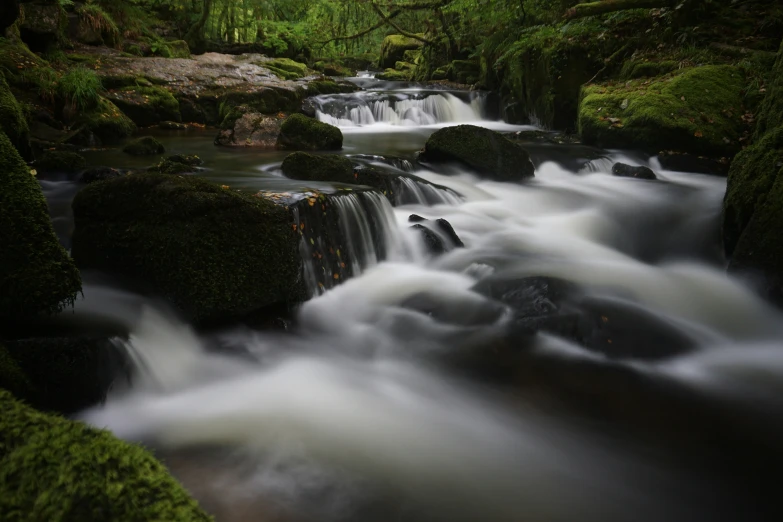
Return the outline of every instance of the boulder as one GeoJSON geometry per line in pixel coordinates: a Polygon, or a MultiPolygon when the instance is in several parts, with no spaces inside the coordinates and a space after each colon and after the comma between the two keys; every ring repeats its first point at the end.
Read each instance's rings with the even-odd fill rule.
{"type": "Polygon", "coordinates": [[[629,177],[648,180],[655,180],[657,177],[650,167],[642,166],[633,166],[619,162],[612,165],[612,175],[620,177],[629,177]]]}
{"type": "Polygon", "coordinates": [[[449,222],[442,218],[432,221],[417,215],[411,215],[408,221],[416,223],[409,228],[419,231],[429,252],[434,255],[438,255],[452,250],[455,248],[463,248],[464,244],[458,236],[449,222]]]}
{"type": "Polygon", "coordinates": [[[63,38],[67,15],[60,3],[56,1],[37,0],[30,2],[23,2],[21,6],[19,28],[21,38],[33,52],[45,52],[63,38]]]}
{"type": "Polygon", "coordinates": [[[383,72],[376,75],[377,79],[388,81],[410,81],[411,77],[410,70],[403,71],[397,70],[393,68],[388,68],[383,72]]]}
{"type": "Polygon", "coordinates": [[[38,183],[5,134],[0,131],[0,225],[0,312],[0,321],[12,321],[36,315],[57,313],[73,302],[81,287],[80,275],[71,259],[59,243],[53,230],[45,198],[38,183]]]}
{"type": "Polygon", "coordinates": [[[263,149],[276,149],[281,130],[282,120],[276,116],[269,116],[261,114],[246,106],[240,106],[227,115],[222,125],[223,129],[219,133],[215,140],[215,145],[235,147],[251,147],[263,149]]]}
{"type": "Polygon", "coordinates": [[[411,226],[410,228],[420,233],[422,241],[424,242],[425,247],[430,254],[436,256],[445,253],[447,249],[442,239],[436,233],[426,226],[417,223],[411,226]]]}
{"type": "Polygon", "coordinates": [[[307,75],[307,67],[305,64],[297,62],[289,58],[276,58],[271,60],[259,63],[259,65],[265,67],[281,78],[286,80],[293,79],[298,79],[307,75]]]}
{"type": "Polygon", "coordinates": [[[92,147],[115,144],[132,135],[137,129],[136,125],[115,105],[105,98],[101,98],[96,109],[81,113],[73,126],[76,130],[66,141],[67,143],[92,147]]]}
{"type": "Polygon", "coordinates": [[[46,151],[35,161],[34,166],[37,171],[42,172],[66,172],[70,173],[77,172],[86,168],[87,162],[85,158],[79,154],[65,151],[46,151]]]}
{"type": "Polygon", "coordinates": [[[164,174],[183,174],[197,172],[199,166],[203,164],[203,160],[197,156],[179,155],[173,155],[164,159],[157,164],[152,166],[147,169],[148,172],[156,172],[164,174]]]}
{"type": "Polygon", "coordinates": [[[316,155],[303,152],[295,152],[287,156],[284,160],[281,167],[286,177],[293,179],[308,181],[325,181],[352,184],[356,185],[357,181],[354,177],[354,170],[352,162],[346,157],[339,155],[316,155]]]}
{"type": "Polygon", "coordinates": [[[158,124],[165,121],[173,121],[178,122],[182,121],[179,103],[169,91],[161,87],[155,86],[132,86],[110,91],[106,97],[111,101],[137,125],[141,127],[146,127],[158,124]]]}
{"type": "Polygon", "coordinates": [[[207,522],[211,519],[152,455],[140,446],[121,441],[108,432],[88,427],[82,423],[39,412],[17,400],[8,392],[0,390],[0,406],[4,414],[0,417],[0,512],[11,516],[10,520],[70,520],[88,522],[111,520],[141,521],[146,520],[168,520],[207,522]]]}
{"type": "Polygon", "coordinates": [[[166,130],[187,130],[189,125],[182,123],[170,121],[162,121],[158,126],[158,128],[166,130]]]}
{"type": "Polygon", "coordinates": [[[93,167],[86,170],[80,175],[79,180],[80,182],[85,184],[111,179],[122,176],[124,174],[119,170],[114,168],[103,166],[99,166],[97,167],[93,167]]]}
{"type": "Polygon", "coordinates": [[[405,52],[409,50],[418,50],[423,46],[423,42],[419,40],[401,35],[387,35],[384,39],[381,45],[381,49],[379,61],[379,66],[383,69],[390,68],[394,68],[396,62],[404,60],[405,52]]]}
{"type": "Polygon", "coordinates": [[[484,128],[470,125],[459,125],[438,130],[428,139],[419,159],[429,163],[459,163],[485,178],[496,181],[520,181],[534,176],[534,167],[529,155],[525,150],[498,133],[484,128]]]}
{"type": "Polygon", "coordinates": [[[165,148],[156,138],[149,136],[145,136],[134,140],[129,143],[123,148],[123,152],[131,155],[138,156],[157,155],[165,152],[165,148]]]}
{"type": "Polygon", "coordinates": [[[79,267],[99,270],[141,282],[152,292],[167,299],[190,319],[202,322],[243,317],[264,307],[294,302],[301,298],[300,261],[298,236],[292,228],[290,210],[266,198],[239,193],[195,176],[175,176],[146,172],[89,185],[78,193],[73,203],[75,224],[72,252],[79,267]]]}
{"type": "Polygon", "coordinates": [[[299,150],[338,150],[342,149],[343,137],[341,131],[336,127],[297,113],[286,118],[281,127],[277,146],[282,149],[299,150]]]}
{"type": "Polygon", "coordinates": [[[728,159],[718,160],[711,158],[685,153],[680,153],[673,151],[662,151],[657,157],[662,168],[667,170],[708,174],[726,177],[730,166],[728,159]]]}
{"type": "Polygon", "coordinates": [[[579,131],[585,144],[608,148],[633,148],[656,154],[663,149],[718,158],[732,156],[741,149],[740,139],[744,130],[743,115],[743,91],[746,85],[744,75],[740,69],[732,66],[701,66],[684,70],[651,80],[638,79],[616,84],[588,85],[582,88],[578,123],[579,131]]]}

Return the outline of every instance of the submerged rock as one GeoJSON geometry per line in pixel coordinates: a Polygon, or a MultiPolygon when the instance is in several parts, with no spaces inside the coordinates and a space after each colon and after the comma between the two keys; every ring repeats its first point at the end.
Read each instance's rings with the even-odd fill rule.
{"type": "Polygon", "coordinates": [[[90,185],[78,193],[73,203],[75,223],[72,253],[78,265],[135,280],[168,300],[192,320],[203,321],[239,318],[268,306],[295,302],[301,298],[300,261],[298,236],[292,228],[290,210],[267,199],[240,193],[199,178],[146,173],[122,177],[105,182],[90,185]]]}
{"type": "Polygon", "coordinates": [[[282,124],[278,141],[278,147],[283,149],[302,150],[338,150],[342,149],[343,137],[341,131],[336,127],[298,113],[290,115],[282,124]]]}
{"type": "Polygon", "coordinates": [[[0,321],[11,321],[40,314],[51,314],[61,311],[68,303],[72,303],[81,288],[81,281],[79,273],[69,256],[58,242],[53,229],[45,199],[38,183],[5,134],[0,131],[0,224],[0,311],[0,321]]]}
{"type": "Polygon", "coordinates": [[[729,162],[724,159],[723,161],[696,155],[671,151],[663,151],[658,155],[658,159],[662,168],[668,170],[698,173],[708,174],[722,176],[727,176],[729,168],[729,162]]]}
{"type": "Polygon", "coordinates": [[[420,156],[420,160],[431,163],[445,163],[454,162],[459,163],[485,178],[496,181],[520,181],[534,176],[534,167],[529,155],[525,150],[498,133],[484,128],[470,125],[459,125],[438,130],[428,139],[420,156]]]}
{"type": "Polygon", "coordinates": [[[71,152],[59,151],[46,151],[34,164],[37,171],[46,172],[52,171],[61,172],[77,172],[85,168],[87,165],[86,159],[79,154],[71,152]]]}
{"type": "Polygon", "coordinates": [[[633,166],[619,162],[612,165],[612,175],[620,177],[629,177],[648,180],[656,180],[657,177],[650,167],[642,166],[633,166]]]}
{"type": "Polygon", "coordinates": [[[89,427],[82,423],[39,412],[12,397],[10,393],[0,390],[0,406],[4,414],[0,417],[0,513],[25,515],[13,517],[22,520],[70,520],[88,522],[111,520],[145,520],[210,521],[209,517],[154,457],[139,446],[121,441],[108,432],[89,427]]]}
{"type": "Polygon", "coordinates": [[[129,142],[123,149],[123,152],[132,155],[139,156],[143,156],[161,154],[165,152],[165,147],[156,138],[149,136],[145,136],[129,142]]]}

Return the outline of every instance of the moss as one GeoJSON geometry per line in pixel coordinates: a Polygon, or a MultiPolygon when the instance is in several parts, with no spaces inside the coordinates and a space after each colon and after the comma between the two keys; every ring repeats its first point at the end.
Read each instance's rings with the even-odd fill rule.
{"type": "Polygon", "coordinates": [[[774,129],[783,122],[783,40],[778,55],[770,77],[770,81],[767,87],[767,94],[758,112],[759,116],[757,125],[755,131],[755,139],[760,139],[763,134],[769,130],[774,129]]]}
{"type": "Polygon", "coordinates": [[[84,139],[86,145],[96,140],[103,144],[111,144],[116,143],[132,135],[136,130],[136,125],[115,105],[105,98],[101,98],[96,109],[79,115],[74,127],[81,127],[84,133],[90,135],[84,139]]]}
{"type": "Polygon", "coordinates": [[[132,155],[139,156],[143,156],[161,154],[165,152],[165,148],[156,138],[149,136],[144,136],[130,142],[123,148],[123,152],[132,155]]]}
{"type": "Polygon", "coordinates": [[[619,80],[627,80],[648,77],[662,76],[677,70],[679,67],[679,62],[673,60],[653,61],[640,61],[630,60],[624,63],[619,75],[619,80]]]}
{"type": "Polygon", "coordinates": [[[354,92],[359,89],[356,85],[347,82],[338,83],[330,79],[320,79],[308,83],[306,88],[307,88],[308,95],[333,94],[354,92]]]}
{"type": "Polygon", "coordinates": [[[139,81],[135,78],[136,85],[125,87],[111,92],[107,97],[115,104],[137,125],[144,127],[151,126],[164,121],[182,121],[179,103],[167,89],[156,86],[141,86],[139,81]]]}
{"type": "Polygon", "coordinates": [[[410,71],[399,71],[394,69],[388,68],[383,73],[376,75],[376,78],[383,80],[390,81],[410,81],[411,78],[410,71]]]}
{"type": "Polygon", "coordinates": [[[289,178],[308,181],[328,181],[351,184],[355,182],[353,174],[353,165],[348,158],[338,155],[315,155],[303,152],[296,152],[287,156],[282,163],[283,173],[289,178]]]}
{"type": "Polygon", "coordinates": [[[221,124],[235,107],[244,105],[253,110],[265,114],[274,114],[298,110],[304,92],[300,89],[286,89],[265,86],[261,88],[236,90],[228,90],[224,88],[217,88],[204,91],[195,101],[202,113],[207,124],[221,124]]]}
{"type": "Polygon", "coordinates": [[[412,64],[417,64],[422,55],[422,51],[419,49],[414,50],[406,50],[403,54],[403,61],[408,62],[412,64]]]}
{"type": "Polygon", "coordinates": [[[29,134],[29,128],[21,106],[11,92],[9,87],[4,77],[0,73],[0,128],[17,148],[22,152],[26,152],[28,148],[29,134]]]}
{"type": "Polygon", "coordinates": [[[84,169],[87,165],[86,159],[79,154],[65,151],[45,151],[41,157],[37,159],[34,165],[37,170],[43,172],[47,171],[68,172],[76,172],[84,169]]]}
{"type": "Polygon", "coordinates": [[[0,133],[0,200],[0,246],[0,318],[10,320],[43,314],[57,313],[74,300],[81,287],[79,272],[55,236],[44,197],[37,182],[4,133],[0,133]]]}
{"type": "Polygon", "coordinates": [[[14,399],[9,393],[0,391],[0,406],[3,412],[0,425],[0,511],[8,522],[46,520],[94,522],[112,520],[135,522],[155,520],[184,521],[209,521],[209,517],[151,454],[139,446],[123,442],[109,433],[58,416],[41,413],[14,399]]]}
{"type": "Polygon", "coordinates": [[[300,262],[297,236],[293,230],[289,210],[270,201],[221,187],[196,176],[185,177],[146,173],[91,184],[78,193],[73,203],[75,226],[73,238],[73,255],[80,267],[97,269],[141,281],[158,294],[166,298],[193,320],[204,321],[237,318],[266,306],[290,301],[301,293],[300,262]]]}
{"type": "Polygon", "coordinates": [[[350,69],[338,63],[332,62],[323,65],[321,70],[325,76],[339,77],[349,77],[353,75],[353,71],[350,69]]]}
{"type": "Polygon", "coordinates": [[[342,148],[343,137],[341,131],[336,127],[316,120],[300,114],[293,114],[283,122],[278,142],[279,148],[306,150],[338,150],[342,148]]]}
{"type": "Polygon", "coordinates": [[[398,71],[406,72],[410,75],[414,69],[415,70],[416,66],[414,64],[402,61],[398,61],[395,65],[395,70],[398,71]]]}
{"type": "Polygon", "coordinates": [[[32,386],[29,380],[17,363],[2,343],[0,341],[0,389],[4,389],[9,391],[17,397],[22,397],[30,395],[32,391],[32,386]]]}
{"type": "Polygon", "coordinates": [[[390,68],[394,67],[395,63],[404,59],[405,51],[412,50],[416,50],[422,47],[423,43],[421,41],[401,35],[390,35],[385,37],[381,45],[381,49],[379,61],[380,68],[390,68]]]}
{"type": "Polygon", "coordinates": [[[307,67],[305,64],[297,62],[289,58],[274,58],[276,59],[261,63],[262,66],[278,69],[293,74],[293,78],[300,78],[307,75],[307,67]]]}
{"type": "Polygon", "coordinates": [[[450,79],[465,84],[473,84],[478,81],[480,73],[480,67],[478,63],[474,61],[464,60],[453,60],[450,65],[450,79]]]}
{"type": "Polygon", "coordinates": [[[169,58],[181,58],[183,59],[190,58],[191,55],[189,47],[186,41],[182,40],[173,40],[175,41],[170,41],[166,44],[169,49],[169,58]]]}
{"type": "Polygon", "coordinates": [[[148,168],[148,172],[156,172],[166,174],[182,174],[195,172],[198,166],[202,165],[203,161],[198,156],[180,155],[173,155],[148,168]]]}
{"type": "Polygon", "coordinates": [[[428,138],[421,156],[422,161],[437,163],[458,162],[487,178],[499,181],[518,181],[534,175],[534,168],[529,156],[525,150],[498,133],[487,129],[470,125],[459,125],[438,130],[428,138]]]}
{"type": "Polygon", "coordinates": [[[730,66],[704,66],[686,70],[679,74],[658,78],[652,81],[632,80],[623,84],[590,85],[583,89],[579,113],[579,130],[585,143],[609,148],[639,148],[652,153],[667,149],[714,157],[731,156],[739,150],[743,128],[742,113],[742,93],[744,86],[744,76],[737,68],[730,66]]]}

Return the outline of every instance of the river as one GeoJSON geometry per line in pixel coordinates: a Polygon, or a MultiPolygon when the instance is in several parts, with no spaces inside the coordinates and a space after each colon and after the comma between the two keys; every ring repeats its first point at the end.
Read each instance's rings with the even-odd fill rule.
{"type": "MultiPolygon", "coordinates": [[[[509,132],[534,130],[494,121],[485,95],[358,78],[360,93],[318,97],[319,119],[342,127],[345,153],[360,161],[400,169],[447,188],[428,198],[411,188],[409,203],[393,207],[382,197],[371,208],[344,200],[341,217],[360,223],[352,228],[359,276],[325,291],[317,288],[284,329],[269,331],[240,326],[198,332],[159,303],[86,272],[84,293],[69,320],[83,324],[121,323],[132,332],[124,346],[134,363],[133,386],[118,386],[105,403],[77,417],[149,446],[218,521],[625,521],[762,520],[777,501],[772,471],[782,460],[783,322],[779,313],[725,273],[718,235],[725,178],[663,170],[653,157],[536,140],[525,143],[536,166],[536,178],[521,185],[484,181],[464,171],[445,176],[416,164],[413,156],[434,130],[463,122],[509,132]],[[621,311],[600,320],[623,323],[589,330],[599,341],[581,343],[553,334],[522,335],[508,325],[517,320],[509,304],[487,297],[480,285],[533,277],[564,279],[580,290],[574,305],[621,311]],[[432,257],[408,222],[411,214],[448,220],[466,246],[432,257]],[[472,371],[452,359],[493,352],[510,353],[511,375],[472,371]],[[610,175],[615,160],[651,166],[660,177],[656,182],[610,175]],[[368,255],[377,245],[359,231],[362,211],[384,224],[383,255],[368,255]]],[[[203,176],[233,188],[297,192],[314,185],[285,179],[278,168],[285,154],[213,147],[214,131],[155,132],[171,153],[198,153],[205,161],[203,176]]],[[[72,224],[68,205],[78,187],[67,179],[42,180],[58,233],[66,245],[72,224]]],[[[149,163],[111,150],[85,153],[90,163],[132,168],[149,163]]]]}

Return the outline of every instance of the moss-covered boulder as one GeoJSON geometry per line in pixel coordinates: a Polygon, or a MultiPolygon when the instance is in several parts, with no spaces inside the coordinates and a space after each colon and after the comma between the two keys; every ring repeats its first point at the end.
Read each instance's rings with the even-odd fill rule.
{"type": "Polygon", "coordinates": [[[579,131],[585,143],[610,148],[634,148],[653,153],[663,150],[673,150],[714,157],[729,157],[740,150],[740,138],[744,130],[742,97],[745,86],[744,74],[734,66],[702,66],[650,80],[637,79],[621,83],[585,86],[582,91],[579,112],[579,131]]]}
{"type": "Polygon", "coordinates": [[[183,174],[197,172],[199,166],[203,164],[203,160],[199,157],[194,155],[172,155],[162,160],[158,163],[148,168],[147,172],[156,172],[164,174],[183,174]]]}
{"type": "Polygon", "coordinates": [[[65,31],[67,27],[67,14],[59,1],[36,0],[38,1],[22,2],[18,26],[22,40],[35,52],[42,52],[48,50],[59,42],[65,39],[65,31]]]}
{"type": "Polygon", "coordinates": [[[151,136],[145,136],[136,139],[127,144],[123,149],[123,152],[131,155],[140,156],[155,155],[165,153],[165,147],[158,140],[151,136]]]}
{"type": "Polygon", "coordinates": [[[284,79],[296,79],[301,78],[307,75],[307,67],[305,64],[297,62],[289,58],[275,58],[275,59],[259,64],[267,68],[278,76],[284,79]]]}
{"type": "Polygon", "coordinates": [[[304,152],[296,152],[287,156],[284,160],[281,167],[285,175],[292,179],[311,181],[328,181],[351,184],[356,183],[353,173],[353,163],[347,158],[340,155],[315,155],[304,152]]]}
{"type": "Polygon", "coordinates": [[[86,159],[81,155],[77,153],[65,151],[46,151],[34,163],[35,169],[40,172],[48,172],[52,171],[73,173],[84,169],[87,165],[86,159]]]}
{"type": "Polygon", "coordinates": [[[534,167],[527,151],[498,133],[484,128],[470,125],[459,125],[438,130],[428,139],[420,156],[420,160],[431,163],[458,163],[470,169],[485,178],[498,181],[520,181],[534,176],[534,167]]]}
{"type": "Polygon", "coordinates": [[[173,58],[190,58],[191,54],[190,49],[186,41],[182,40],[176,40],[172,41],[166,42],[166,46],[170,52],[168,57],[173,58]]]}
{"type": "Polygon", "coordinates": [[[479,80],[480,72],[480,67],[478,62],[470,60],[454,60],[450,63],[449,74],[450,79],[459,83],[466,84],[474,84],[479,80]]]}
{"type": "Polygon", "coordinates": [[[343,137],[341,131],[336,127],[298,113],[290,115],[282,124],[278,141],[278,147],[282,149],[297,150],[338,150],[342,149],[343,137]]]}
{"type": "Polygon", "coordinates": [[[55,236],[44,197],[36,180],[5,134],[0,131],[0,225],[0,316],[0,321],[13,320],[41,314],[57,313],[74,300],[81,287],[79,272],[55,236]]]}
{"type": "Polygon", "coordinates": [[[140,86],[134,85],[115,90],[107,94],[107,98],[109,99],[138,126],[145,127],[154,125],[164,121],[173,121],[178,122],[182,121],[179,103],[169,91],[164,88],[156,86],[140,86]]]}
{"type": "Polygon", "coordinates": [[[76,130],[67,141],[74,144],[89,146],[96,146],[116,144],[130,136],[137,130],[136,124],[115,105],[105,98],[101,98],[96,109],[88,112],[81,113],[73,126],[76,130]]]}
{"type": "Polygon", "coordinates": [[[28,125],[21,107],[12,93],[4,76],[0,73],[0,130],[5,133],[14,145],[25,157],[29,156],[29,130],[28,125]]]}
{"type": "Polygon", "coordinates": [[[47,520],[93,522],[116,520],[139,522],[157,520],[205,522],[211,519],[153,456],[141,447],[121,441],[109,433],[58,416],[41,413],[13,398],[10,393],[0,390],[0,404],[3,414],[0,418],[0,511],[7,522],[40,521],[47,520]]]}
{"type": "Polygon", "coordinates": [[[237,192],[197,177],[144,173],[91,184],[78,193],[73,203],[75,222],[72,252],[79,267],[95,269],[140,281],[155,293],[163,296],[193,320],[206,321],[240,317],[270,305],[292,302],[300,299],[300,261],[297,235],[292,229],[289,209],[265,199],[237,192]]]}
{"type": "Polygon", "coordinates": [[[377,79],[388,81],[410,81],[411,77],[411,70],[405,70],[403,71],[392,68],[388,68],[383,72],[376,75],[377,79]]]}
{"type": "Polygon", "coordinates": [[[405,52],[409,50],[418,50],[423,46],[423,42],[419,40],[401,35],[390,35],[385,37],[382,43],[379,61],[379,66],[384,69],[389,68],[394,68],[396,62],[404,60],[405,52]]]}

